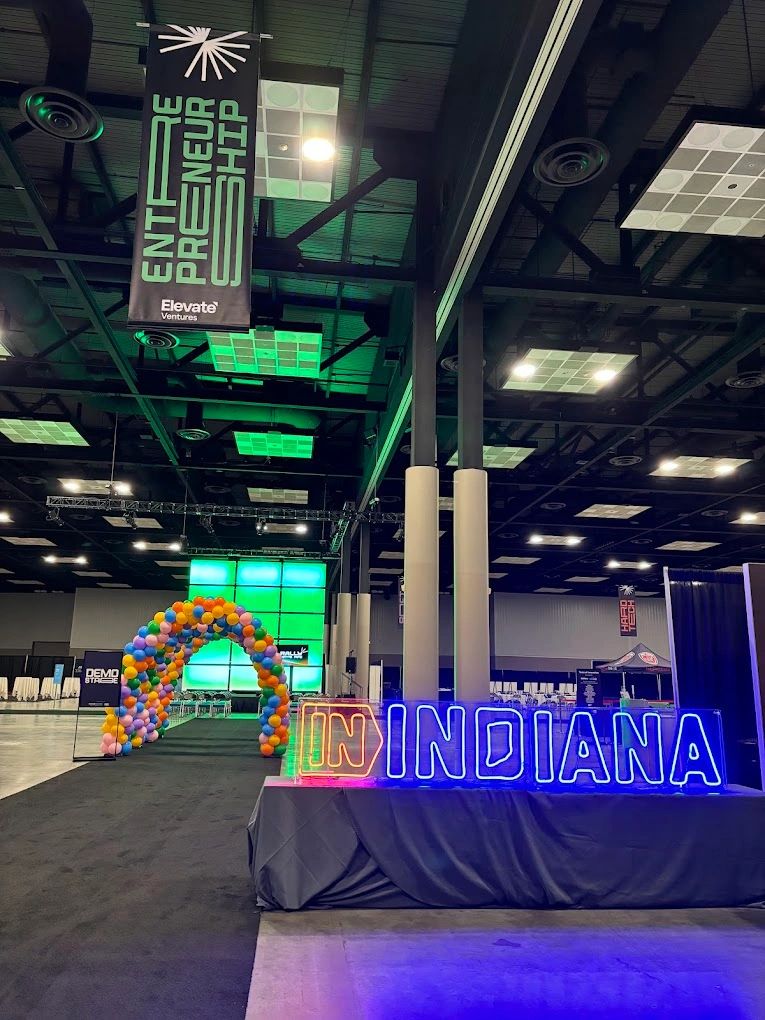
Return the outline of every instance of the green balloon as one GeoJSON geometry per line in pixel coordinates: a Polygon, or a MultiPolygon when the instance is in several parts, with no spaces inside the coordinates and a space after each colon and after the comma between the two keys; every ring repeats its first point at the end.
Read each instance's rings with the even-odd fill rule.
{"type": "Polygon", "coordinates": [[[283,666],[277,663],[271,667],[271,671],[273,675],[278,677],[282,674],[283,670],[283,666]]]}
{"type": "Polygon", "coordinates": [[[279,756],[283,756],[286,752],[287,746],[283,744],[275,746],[273,754],[279,756]]]}
{"type": "Polygon", "coordinates": [[[255,635],[254,635],[257,640],[261,640],[265,637],[267,632],[265,628],[260,627],[255,630],[255,635]]]}
{"type": "Polygon", "coordinates": [[[140,681],[136,678],[132,678],[127,681],[127,685],[132,691],[140,687],[140,681]]]}
{"type": "Polygon", "coordinates": [[[151,634],[159,634],[160,630],[159,626],[156,622],[152,621],[152,622],[148,624],[148,632],[151,634]]]}

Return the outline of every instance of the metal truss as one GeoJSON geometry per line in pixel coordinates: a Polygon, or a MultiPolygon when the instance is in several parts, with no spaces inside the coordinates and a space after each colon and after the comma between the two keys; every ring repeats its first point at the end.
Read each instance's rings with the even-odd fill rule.
{"type": "Polygon", "coordinates": [[[81,496],[50,495],[45,502],[48,507],[69,510],[92,510],[104,513],[118,513],[184,515],[196,517],[231,517],[261,521],[313,522],[348,523],[355,521],[365,521],[375,524],[403,524],[405,514],[365,510],[360,513],[352,504],[348,504],[341,510],[319,510],[290,506],[248,507],[207,503],[186,504],[181,502],[174,502],[81,496]]]}
{"type": "MultiPolygon", "coordinates": [[[[303,549],[292,549],[287,547],[266,547],[258,549],[226,546],[193,546],[185,550],[185,554],[191,557],[240,558],[263,558],[272,559],[276,558],[285,559],[291,558],[298,559],[310,558],[316,560],[317,554],[313,553],[309,554],[303,549]],[[277,548],[279,552],[273,551],[277,548]]],[[[317,557],[323,560],[328,560],[336,558],[323,552],[317,557]]]]}

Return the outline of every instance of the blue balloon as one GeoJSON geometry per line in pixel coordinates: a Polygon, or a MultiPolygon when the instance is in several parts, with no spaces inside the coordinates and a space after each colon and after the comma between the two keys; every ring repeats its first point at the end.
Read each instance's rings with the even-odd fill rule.
{"type": "Polygon", "coordinates": [[[262,660],[262,665],[264,669],[270,669],[273,664],[273,660],[269,657],[264,657],[262,660]]]}
{"type": "Polygon", "coordinates": [[[146,637],[149,633],[148,629],[148,625],[143,625],[145,626],[140,627],[137,632],[140,637],[146,637]]]}
{"type": "Polygon", "coordinates": [[[133,749],[131,744],[129,740],[122,745],[122,754],[130,754],[133,749]]]}
{"type": "Polygon", "coordinates": [[[148,674],[146,671],[142,671],[137,674],[137,678],[142,682],[148,680],[148,674]]]}
{"type": "Polygon", "coordinates": [[[124,706],[120,706],[118,710],[118,714],[119,716],[123,716],[127,714],[127,708],[124,706]]]}
{"type": "Polygon", "coordinates": [[[267,723],[262,726],[262,732],[267,736],[271,736],[274,732],[274,727],[267,723]]]}
{"type": "Polygon", "coordinates": [[[261,619],[255,618],[252,621],[252,625],[256,630],[260,628],[262,625],[261,619]]]}
{"type": "Polygon", "coordinates": [[[274,695],[268,699],[268,704],[273,707],[276,708],[280,705],[280,698],[274,695]]]}
{"type": "Polygon", "coordinates": [[[175,611],[169,608],[165,612],[165,618],[167,622],[173,623],[176,619],[176,615],[175,611]]]}
{"type": "Polygon", "coordinates": [[[132,642],[128,642],[124,647],[123,651],[127,654],[131,654],[134,650],[134,646],[132,642]]]}
{"type": "Polygon", "coordinates": [[[203,615],[205,611],[203,606],[198,605],[193,607],[192,614],[196,619],[200,619],[202,615],[203,615]]]}
{"type": "Polygon", "coordinates": [[[146,657],[145,651],[141,649],[136,649],[133,654],[136,661],[139,662],[143,661],[146,657]]]}
{"type": "Polygon", "coordinates": [[[265,657],[263,652],[255,652],[253,656],[254,661],[262,663],[265,657]]]}
{"type": "Polygon", "coordinates": [[[232,631],[235,635],[241,636],[243,632],[243,626],[240,624],[235,624],[232,629],[232,631]]]}

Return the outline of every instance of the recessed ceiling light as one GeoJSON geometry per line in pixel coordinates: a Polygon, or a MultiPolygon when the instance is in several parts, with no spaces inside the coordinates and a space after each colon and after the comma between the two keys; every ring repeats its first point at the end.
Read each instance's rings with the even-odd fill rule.
{"type": "Polygon", "coordinates": [[[596,503],[576,514],[576,517],[610,519],[629,519],[649,509],[651,506],[644,505],[614,504],[596,503]]]}
{"type": "Polygon", "coordinates": [[[543,544],[544,539],[542,535],[537,534],[533,534],[529,537],[528,542],[529,544],[536,545],[543,544]]]}
{"type": "Polygon", "coordinates": [[[133,543],[133,548],[134,548],[140,551],[143,551],[147,549],[147,543],[144,541],[137,541],[133,543]]]}
{"type": "Polygon", "coordinates": [[[254,503],[308,505],[308,490],[283,488],[248,487],[247,491],[250,501],[254,503]]]}
{"type": "Polygon", "coordinates": [[[12,523],[12,519],[8,511],[0,511],[0,523],[12,523]]]}
{"type": "Polygon", "coordinates": [[[608,576],[592,576],[577,575],[564,579],[569,583],[598,583],[608,579],[608,576]]]}
{"type": "Polygon", "coordinates": [[[654,565],[646,560],[642,560],[637,562],[637,569],[644,570],[650,569],[654,565]]]}
{"type": "Polygon", "coordinates": [[[560,594],[566,593],[572,590],[568,588],[548,587],[540,587],[534,590],[537,593],[560,594]]]}
{"type": "Polygon", "coordinates": [[[123,516],[108,516],[104,515],[103,519],[113,527],[122,528],[130,528],[153,529],[162,529],[161,523],[154,518],[148,517],[130,517],[127,519],[123,516]]]}
{"type": "Polygon", "coordinates": [[[58,480],[64,490],[73,494],[102,495],[107,496],[113,493],[118,496],[128,496],[132,494],[132,488],[129,483],[122,481],[114,481],[107,479],[98,480],[79,478],[59,478],[58,480]]]}
{"type": "Polygon", "coordinates": [[[552,535],[542,535],[535,533],[528,537],[528,544],[548,546],[559,546],[574,547],[579,545],[583,540],[581,536],[568,535],[564,536],[552,535]]]}
{"type": "Polygon", "coordinates": [[[566,545],[570,547],[579,545],[582,541],[582,537],[572,536],[566,536],[566,545]]]}
{"type": "Polygon", "coordinates": [[[621,228],[741,236],[761,238],[765,235],[765,196],[763,130],[759,127],[694,119],[620,224],[621,228]]]}
{"type": "Polygon", "coordinates": [[[513,367],[512,372],[513,376],[520,379],[527,379],[532,377],[536,372],[536,366],[529,362],[520,362],[513,367]]]}
{"type": "Polygon", "coordinates": [[[533,348],[526,353],[526,359],[514,367],[503,385],[504,389],[562,393],[595,394],[604,385],[611,381],[635,359],[636,355],[604,352],[589,352],[555,349],[533,348]],[[527,365],[533,366],[533,372],[527,375],[517,374],[515,370],[527,365]]]}
{"type": "Polygon", "coordinates": [[[539,557],[511,556],[499,556],[491,561],[495,564],[520,565],[530,565],[539,561],[539,557]]]}
{"type": "Polygon", "coordinates": [[[609,569],[647,570],[656,565],[645,560],[635,561],[610,559],[605,566],[609,569]]]}
{"type": "Polygon", "coordinates": [[[619,569],[621,566],[621,562],[615,559],[611,559],[606,564],[607,568],[612,569],[619,569]]]}
{"type": "MultiPolygon", "coordinates": [[[[510,470],[515,468],[531,454],[535,452],[535,447],[503,446],[483,446],[483,468],[502,469],[510,470]]],[[[447,466],[457,466],[457,450],[447,462],[447,466]]]]}
{"type": "Polygon", "coordinates": [[[616,370],[611,368],[603,368],[596,370],[593,374],[593,379],[596,381],[604,384],[612,381],[618,374],[616,370]]]}
{"type": "Polygon", "coordinates": [[[182,549],[182,544],[179,542],[171,542],[167,547],[169,551],[176,552],[180,552],[182,549]]]}
{"type": "Polygon", "coordinates": [[[87,440],[68,422],[61,422],[42,420],[0,418],[0,432],[13,442],[21,444],[52,445],[89,446],[87,440]]]}
{"type": "Polygon", "coordinates": [[[52,564],[57,562],[57,557],[54,555],[47,555],[43,557],[43,558],[46,563],[50,563],[52,564]]]}
{"type": "Polygon", "coordinates": [[[404,555],[403,551],[397,550],[385,550],[380,552],[379,557],[381,559],[403,559],[404,555]]]}
{"type": "Polygon", "coordinates": [[[491,579],[500,579],[507,576],[507,572],[489,572],[487,576],[491,579]]]}
{"type": "Polygon", "coordinates": [[[304,523],[298,523],[295,527],[295,532],[299,534],[306,534],[308,531],[308,526],[304,523]]]}
{"type": "Polygon", "coordinates": [[[108,572],[100,571],[74,570],[73,573],[78,576],[85,577],[97,577],[108,578],[111,576],[108,572]]]}
{"type": "Polygon", "coordinates": [[[313,162],[325,162],[332,159],[335,154],[335,146],[329,139],[318,137],[306,139],[303,143],[302,150],[303,156],[307,159],[313,162]]]}
{"type": "Polygon", "coordinates": [[[745,524],[765,525],[765,513],[759,512],[744,511],[732,523],[745,524]]]}
{"type": "Polygon", "coordinates": [[[750,459],[746,458],[687,456],[678,456],[671,459],[661,461],[657,469],[650,474],[654,476],[665,474],[671,474],[675,477],[707,479],[729,475],[740,466],[750,463],[750,459]]]}
{"type": "Polygon", "coordinates": [[[704,551],[721,544],[718,542],[682,541],[675,541],[656,548],[662,551],[675,551],[698,552],[704,551]]]}
{"type": "Polygon", "coordinates": [[[32,537],[2,536],[3,540],[12,545],[25,546],[54,546],[55,543],[45,538],[32,537]]]}

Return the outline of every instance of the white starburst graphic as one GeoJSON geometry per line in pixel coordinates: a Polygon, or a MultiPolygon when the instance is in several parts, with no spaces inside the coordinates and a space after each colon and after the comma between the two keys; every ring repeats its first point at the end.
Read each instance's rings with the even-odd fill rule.
{"type": "Polygon", "coordinates": [[[243,31],[233,32],[210,40],[211,28],[172,25],[168,25],[176,34],[160,34],[157,39],[175,44],[160,48],[160,53],[166,53],[185,48],[196,47],[197,49],[187,68],[184,77],[189,78],[194,70],[198,67],[202,83],[207,81],[208,65],[211,66],[218,80],[222,80],[221,64],[231,72],[236,73],[237,67],[229,61],[234,60],[245,63],[247,58],[237,51],[250,49],[250,44],[232,41],[247,34],[243,31]]]}

